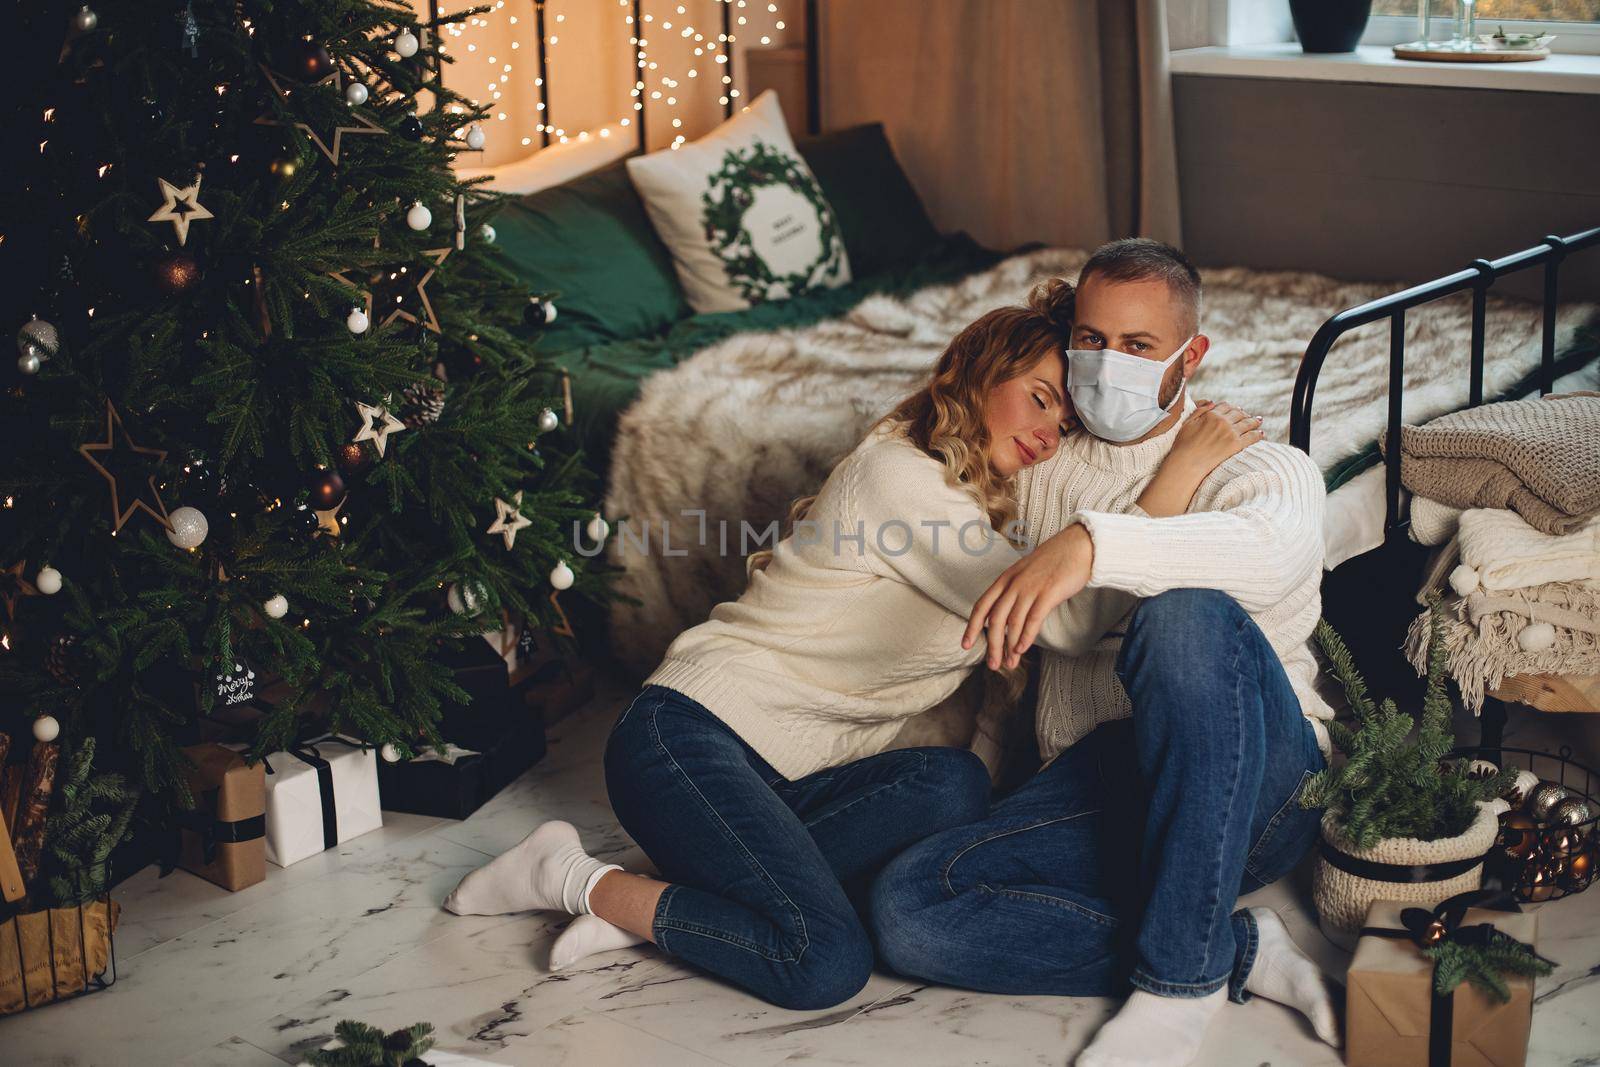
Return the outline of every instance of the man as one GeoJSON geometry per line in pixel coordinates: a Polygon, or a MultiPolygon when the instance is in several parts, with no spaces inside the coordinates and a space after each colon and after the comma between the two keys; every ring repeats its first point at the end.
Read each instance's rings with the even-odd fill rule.
{"type": "Polygon", "coordinates": [[[977,824],[934,835],[893,861],[874,885],[872,916],[881,954],[896,971],[924,979],[995,992],[1097,996],[1134,991],[1079,1059],[1080,1067],[1185,1065],[1195,1058],[1207,1024],[1224,1002],[1259,994],[1303,1011],[1323,1039],[1337,1044],[1337,1028],[1321,975],[1269,909],[1234,910],[1235,897],[1287,874],[1316,838],[1318,814],[1298,806],[1303,780],[1325,765],[1327,707],[1313,691],[1316,664],[1306,643],[1320,614],[1324,489],[1320,472],[1304,453],[1272,442],[1254,444],[1216,468],[1181,517],[1150,519],[1134,505],[1194,405],[1185,388],[1210,346],[1199,330],[1200,277],[1180,251],[1154,241],[1130,238],[1097,249],[1080,273],[1069,361],[1069,391],[1082,426],[1053,458],[1018,475],[1022,517],[1038,547],[1002,576],[976,604],[963,642],[968,648],[986,626],[990,667],[1018,664],[1050,610],[1088,586],[1119,588],[1143,598],[1121,627],[1087,655],[1070,658],[1044,652],[1035,727],[1045,767],[977,824]]]}

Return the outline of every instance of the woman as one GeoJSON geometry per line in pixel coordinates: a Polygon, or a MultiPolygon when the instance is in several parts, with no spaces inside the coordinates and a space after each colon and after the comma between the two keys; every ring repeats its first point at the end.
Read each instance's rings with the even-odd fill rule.
{"type": "MultiPolygon", "coordinates": [[[[929,383],[878,423],[803,508],[806,523],[753,565],[747,591],[677,637],[611,732],[604,760],[610,798],[620,823],[659,868],[660,878],[630,873],[586,855],[571,824],[552,821],[461,884],[445,906],[461,914],[557,908],[579,916],[552,948],[556,968],[592,952],[647,940],[780,1006],[804,1010],[834,1006],[858,992],[869,977],[874,951],[854,905],[877,870],[916,840],[983,816],[990,790],[987,769],[973,753],[955,748],[892,748],[907,722],[946,699],[986,654],[982,644],[962,647],[965,623],[976,599],[1019,555],[996,531],[1015,523],[1012,475],[1054,455],[1069,426],[1062,354],[1069,344],[1074,289],[1059,279],[1035,289],[1026,307],[997,308],[965,328],[944,351],[929,383]]],[[[1151,515],[1181,514],[1201,481],[1218,463],[1259,438],[1258,421],[1220,405],[1191,420],[1138,504],[1151,515]]],[[[1037,642],[1072,655],[1086,650],[1130,610],[1131,596],[1089,589],[1055,611],[1037,642]]]]}

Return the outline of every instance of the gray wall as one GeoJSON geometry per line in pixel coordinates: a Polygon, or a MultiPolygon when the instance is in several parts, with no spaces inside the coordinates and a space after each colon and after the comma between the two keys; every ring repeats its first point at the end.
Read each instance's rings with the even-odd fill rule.
{"type": "MultiPolygon", "coordinates": [[[[1546,234],[1564,234],[1600,225],[1600,96],[1190,75],[1174,75],[1174,103],[1185,247],[1198,264],[1311,270],[1347,279],[1421,281],[1459,269],[1478,256],[1493,258],[1535,244],[1546,234]]],[[[1563,298],[1600,299],[1600,247],[1577,254],[1562,270],[1563,298]]],[[[1495,291],[1536,297],[1540,284],[1537,272],[1499,283],[1495,291]]]]}

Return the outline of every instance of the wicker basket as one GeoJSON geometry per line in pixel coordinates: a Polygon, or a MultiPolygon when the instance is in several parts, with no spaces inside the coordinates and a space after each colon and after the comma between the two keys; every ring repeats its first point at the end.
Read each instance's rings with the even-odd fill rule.
{"type": "Polygon", "coordinates": [[[1378,900],[1392,900],[1430,907],[1455,894],[1480,888],[1483,876],[1483,860],[1490,851],[1498,834],[1498,820],[1493,805],[1481,804],[1477,819],[1459,836],[1428,841],[1412,838],[1388,838],[1367,849],[1357,849],[1345,838],[1331,812],[1324,815],[1322,823],[1322,850],[1316,860],[1313,876],[1313,897],[1323,933],[1338,946],[1353,951],[1370,904],[1378,900]],[[1400,871],[1386,872],[1396,880],[1388,880],[1384,873],[1370,870],[1371,864],[1408,868],[1437,866],[1451,873],[1431,880],[1413,880],[1416,872],[1402,878],[1400,871]],[[1370,877],[1352,872],[1351,866],[1378,876],[1370,877]]]}

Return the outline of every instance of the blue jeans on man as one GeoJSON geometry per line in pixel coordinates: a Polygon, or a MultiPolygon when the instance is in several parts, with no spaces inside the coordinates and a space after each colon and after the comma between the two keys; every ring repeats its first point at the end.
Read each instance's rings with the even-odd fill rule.
{"type": "Polygon", "coordinates": [[[1126,992],[1128,984],[1161,996],[1201,997],[1227,986],[1231,1000],[1242,1002],[1257,943],[1254,917],[1233,907],[1237,896],[1279,879],[1294,867],[1317,837],[1319,812],[1302,809],[1297,801],[1304,780],[1326,763],[1274,650],[1249,615],[1225,594],[1210,590],[1178,590],[1146,599],[1134,612],[1116,667],[1133,707],[1132,719],[1108,724],[1066,751],[978,822],[935,834],[891,862],[874,884],[870,915],[879,953],[889,966],[907,976],[966,988],[1003,993],[1102,996],[1126,992]]]}

